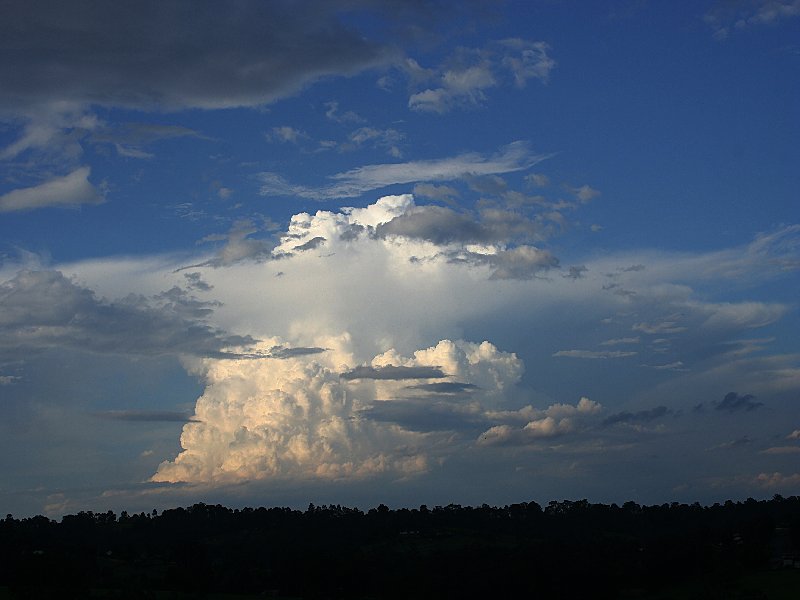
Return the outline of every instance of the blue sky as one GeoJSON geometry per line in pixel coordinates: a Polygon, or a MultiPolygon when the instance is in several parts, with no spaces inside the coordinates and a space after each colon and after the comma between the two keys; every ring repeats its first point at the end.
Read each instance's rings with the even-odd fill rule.
{"type": "Polygon", "coordinates": [[[0,38],[0,509],[19,515],[114,509],[139,510],[205,501],[242,505],[497,503],[583,497],[596,501],[703,501],[800,492],[800,362],[797,292],[800,263],[799,162],[800,3],[795,0],[450,3],[367,0],[344,2],[248,2],[6,3],[0,38]]]}

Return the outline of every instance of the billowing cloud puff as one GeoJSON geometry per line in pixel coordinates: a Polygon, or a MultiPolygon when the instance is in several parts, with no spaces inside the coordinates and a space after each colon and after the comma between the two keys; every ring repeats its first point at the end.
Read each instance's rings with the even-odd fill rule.
{"type": "Polygon", "coordinates": [[[512,245],[519,240],[527,240],[536,235],[536,225],[520,215],[518,219],[498,223],[496,211],[485,211],[479,215],[460,213],[445,207],[416,205],[411,194],[386,196],[366,208],[348,208],[339,213],[319,211],[313,216],[306,213],[295,215],[292,219],[287,233],[273,252],[274,257],[285,257],[325,245],[328,252],[353,251],[353,244],[359,237],[364,238],[360,245],[372,244],[416,262],[425,261],[457,263],[489,267],[488,274],[491,279],[529,279],[538,273],[558,266],[558,259],[548,251],[529,244],[512,245]],[[528,232],[520,231],[520,223],[529,223],[528,232]]]}
{"type": "MultiPolygon", "coordinates": [[[[498,351],[492,344],[442,341],[435,346],[415,352],[412,357],[404,357],[391,349],[374,358],[369,366],[355,366],[348,334],[322,340],[326,353],[292,356],[282,360],[205,359],[192,362],[192,368],[206,381],[206,390],[198,400],[192,420],[184,425],[181,441],[183,451],[173,460],[162,463],[152,480],[163,482],[225,482],[279,478],[359,478],[385,473],[403,476],[427,470],[437,436],[413,431],[386,419],[371,419],[369,407],[391,403],[403,399],[410,379],[423,386],[446,377],[457,380],[461,386],[478,390],[479,405],[502,403],[509,388],[519,381],[523,365],[514,355],[498,351]]],[[[427,407],[420,403],[416,408],[424,415],[427,407]]],[[[269,342],[273,347],[282,344],[276,339],[269,342]]]]}
{"type": "Polygon", "coordinates": [[[488,417],[505,422],[491,427],[482,433],[477,442],[480,446],[503,445],[521,445],[533,443],[542,438],[551,438],[580,430],[591,418],[602,410],[601,404],[586,397],[582,397],[576,405],[554,403],[544,410],[539,410],[529,405],[517,411],[497,411],[487,413],[488,417]],[[520,428],[520,423],[526,423],[520,428]]]}

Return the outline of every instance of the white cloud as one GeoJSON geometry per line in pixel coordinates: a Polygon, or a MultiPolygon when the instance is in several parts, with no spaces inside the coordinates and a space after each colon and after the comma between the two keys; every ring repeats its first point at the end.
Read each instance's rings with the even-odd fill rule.
{"type": "Polygon", "coordinates": [[[800,16],[800,0],[753,0],[746,2],[719,2],[704,16],[704,20],[714,29],[714,39],[722,40],[727,39],[732,30],[743,30],[753,26],[774,25],[781,21],[800,16]]]}
{"type": "Polygon", "coordinates": [[[590,201],[601,194],[599,191],[593,188],[588,185],[584,185],[577,188],[571,188],[570,190],[582,203],[586,203],[590,201]]]}
{"type": "Polygon", "coordinates": [[[408,102],[409,109],[420,111],[443,113],[449,111],[454,105],[471,105],[476,106],[481,104],[486,100],[483,90],[496,86],[496,81],[488,64],[481,64],[468,67],[461,70],[449,70],[444,72],[441,78],[441,87],[425,90],[411,95],[408,102]]]}
{"type": "Polygon", "coordinates": [[[500,44],[517,53],[504,56],[501,63],[513,73],[516,87],[524,87],[529,79],[538,79],[544,82],[548,81],[551,71],[555,68],[556,62],[546,54],[550,48],[545,42],[532,42],[516,38],[503,40],[500,44]]]}
{"type": "Polygon", "coordinates": [[[477,441],[478,446],[511,445],[525,445],[534,443],[543,438],[552,438],[580,431],[589,422],[602,411],[602,405],[583,396],[576,405],[562,404],[553,404],[544,410],[538,410],[529,405],[517,411],[496,411],[487,413],[488,417],[502,422],[501,424],[492,426],[481,434],[477,441]]]}
{"type": "Polygon", "coordinates": [[[308,138],[308,135],[304,132],[290,126],[278,126],[272,128],[271,132],[267,134],[267,139],[271,141],[275,141],[287,143],[297,144],[300,140],[308,138]]]}
{"type": "Polygon", "coordinates": [[[364,166],[330,176],[334,183],[317,188],[291,184],[275,173],[266,172],[258,175],[262,182],[260,193],[265,196],[288,195],[320,200],[357,197],[367,192],[395,184],[426,182],[446,182],[468,177],[512,172],[524,170],[546,159],[550,155],[536,155],[531,152],[528,143],[521,141],[516,141],[502,148],[500,152],[490,157],[469,153],[450,158],[413,161],[402,163],[378,164],[364,166]]]}
{"type": "Polygon", "coordinates": [[[413,59],[406,63],[405,70],[412,83],[418,85],[435,80],[436,85],[413,93],[409,98],[408,105],[410,109],[423,112],[445,113],[455,108],[482,106],[486,100],[486,90],[500,85],[505,71],[511,74],[515,87],[524,88],[528,80],[537,79],[545,83],[556,63],[548,54],[549,46],[543,42],[533,42],[514,38],[497,42],[481,50],[460,49],[445,65],[436,70],[424,70],[413,59]]]}
{"type": "MultiPolygon", "coordinates": [[[[348,333],[316,340],[328,350],[319,355],[291,357],[278,361],[238,360],[201,360],[191,366],[206,383],[204,394],[197,401],[193,421],[185,424],[181,438],[182,452],[173,460],[162,463],[152,480],[166,482],[224,482],[267,479],[357,479],[383,474],[408,476],[428,470],[429,456],[442,436],[418,433],[390,423],[376,421],[364,416],[369,405],[391,403],[407,384],[407,379],[383,379],[363,381],[340,377],[355,366],[348,333]]],[[[444,340],[407,358],[390,349],[371,360],[372,368],[435,367],[449,377],[478,387],[484,402],[500,402],[505,388],[518,380],[522,368],[516,356],[498,352],[490,343],[474,344],[444,340]]],[[[275,338],[266,343],[278,346],[284,342],[275,338]]],[[[415,379],[424,383],[426,373],[422,372],[415,379]]]]}
{"type": "Polygon", "coordinates": [[[148,159],[154,158],[156,156],[154,154],[135,148],[122,145],[116,142],[115,147],[116,152],[121,156],[129,158],[148,159]]]}
{"type": "Polygon", "coordinates": [[[24,211],[49,207],[74,207],[83,204],[98,204],[104,202],[104,196],[88,179],[90,172],[90,167],[80,167],[67,175],[54,178],[36,186],[13,190],[0,196],[0,212],[24,211]]]}
{"type": "Polygon", "coordinates": [[[339,103],[335,101],[331,101],[324,104],[327,110],[326,110],[325,114],[328,119],[338,123],[362,123],[366,120],[356,113],[352,111],[346,111],[342,113],[339,112],[339,103]]]}

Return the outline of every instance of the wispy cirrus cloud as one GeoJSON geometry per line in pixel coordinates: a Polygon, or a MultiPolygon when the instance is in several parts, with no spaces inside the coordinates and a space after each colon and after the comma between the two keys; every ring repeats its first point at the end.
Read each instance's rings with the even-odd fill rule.
{"type": "Polygon", "coordinates": [[[548,154],[534,154],[526,141],[516,141],[501,148],[499,152],[491,156],[485,156],[478,153],[468,153],[448,158],[412,161],[408,162],[367,165],[329,176],[332,183],[314,188],[289,182],[276,172],[262,172],[257,177],[262,183],[260,193],[265,196],[294,196],[317,200],[357,197],[366,192],[397,184],[455,181],[462,178],[522,171],[552,156],[548,154]]]}
{"type": "Polygon", "coordinates": [[[742,2],[723,2],[719,1],[704,16],[705,22],[713,28],[715,40],[723,40],[728,38],[732,31],[740,31],[755,26],[774,25],[784,20],[800,16],[800,0],[749,0],[742,2]]]}

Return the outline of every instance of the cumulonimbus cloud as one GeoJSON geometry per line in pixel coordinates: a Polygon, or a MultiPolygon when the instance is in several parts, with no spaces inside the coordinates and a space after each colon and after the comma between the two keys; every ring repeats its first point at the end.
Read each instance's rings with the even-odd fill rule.
{"type": "MultiPolygon", "coordinates": [[[[206,383],[204,394],[197,400],[193,419],[184,426],[180,441],[183,449],[174,460],[162,462],[152,480],[159,482],[219,483],[267,479],[350,479],[381,475],[407,476],[426,471],[437,445],[434,433],[417,431],[403,426],[403,415],[371,407],[390,407],[399,400],[401,408],[409,379],[424,384],[451,377],[475,391],[478,413],[486,406],[502,404],[506,394],[519,380],[523,365],[514,355],[498,351],[492,344],[444,340],[432,347],[416,351],[408,358],[391,349],[374,358],[368,366],[351,366],[341,375],[341,365],[353,362],[347,333],[326,340],[329,351],[323,354],[291,357],[278,362],[206,359],[196,361],[193,367],[206,383]]],[[[429,422],[441,407],[419,404],[415,407],[418,419],[429,422]]],[[[269,342],[280,346],[280,339],[269,342]]]]}

